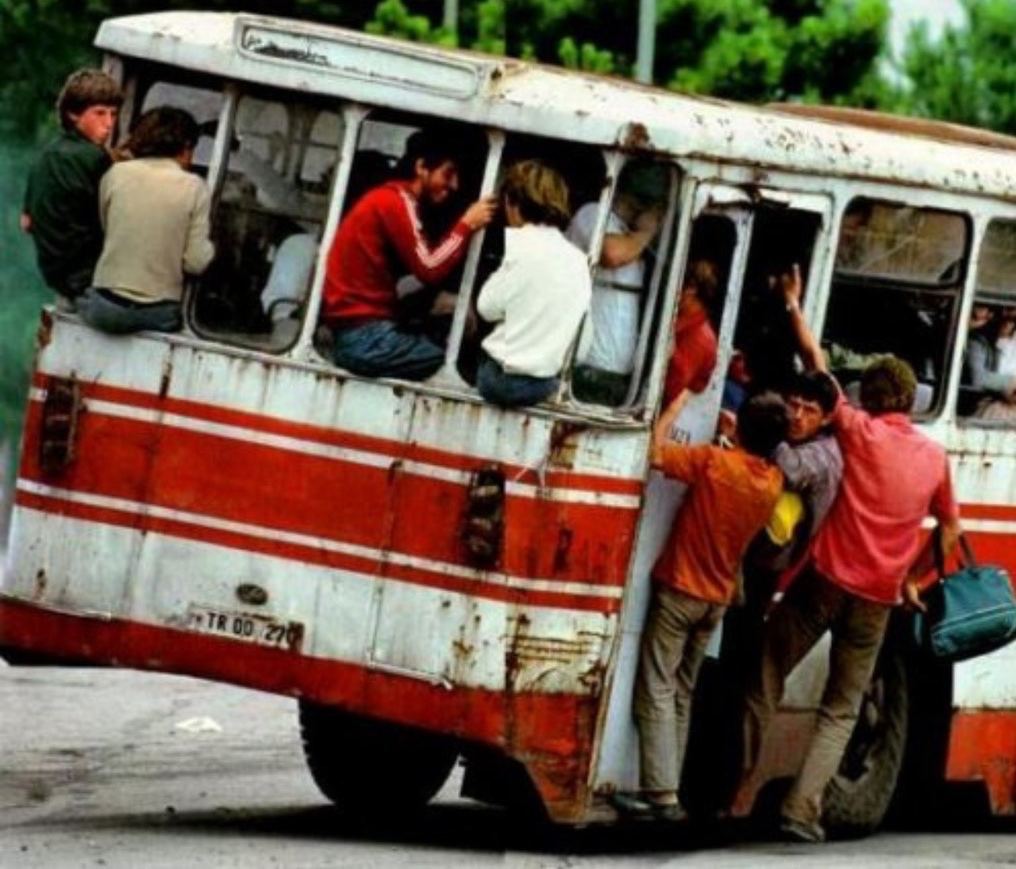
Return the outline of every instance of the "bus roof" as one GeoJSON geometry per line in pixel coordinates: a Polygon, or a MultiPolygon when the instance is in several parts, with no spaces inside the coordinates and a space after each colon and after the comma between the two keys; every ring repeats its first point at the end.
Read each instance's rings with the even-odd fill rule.
{"type": "Polygon", "coordinates": [[[470,52],[404,42],[325,25],[280,18],[229,13],[169,12],[107,19],[98,31],[96,46],[110,52],[229,78],[310,92],[512,130],[608,146],[615,145],[672,155],[741,163],[759,168],[892,182],[1016,200],[1016,140],[988,132],[932,122],[830,108],[790,106],[755,107],[705,97],[684,95],[627,81],[470,52]]]}

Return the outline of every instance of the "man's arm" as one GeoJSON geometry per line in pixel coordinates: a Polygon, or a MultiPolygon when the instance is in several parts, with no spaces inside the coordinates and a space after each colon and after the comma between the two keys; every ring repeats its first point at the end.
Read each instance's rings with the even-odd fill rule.
{"type": "Polygon", "coordinates": [[[187,237],[183,254],[183,268],[186,273],[196,275],[202,274],[214,258],[215,248],[210,239],[210,193],[204,182],[199,181],[194,205],[190,217],[187,237]]]}
{"type": "Polygon", "coordinates": [[[668,405],[660,415],[654,427],[651,456],[651,465],[658,468],[663,467],[665,449],[668,445],[675,446],[670,437],[673,426],[690,396],[689,390],[685,389],[668,405]]]}
{"type": "Polygon", "coordinates": [[[925,581],[936,565],[934,548],[937,535],[940,537],[943,562],[951,555],[957,544],[962,530],[959,520],[958,508],[953,493],[950,470],[947,463],[944,476],[933,497],[930,511],[935,517],[938,523],[939,535],[934,534],[930,535],[908,572],[904,581],[903,592],[904,600],[907,605],[924,612],[927,608],[920,599],[921,592],[937,579],[933,574],[925,581]]]}
{"type": "Polygon", "coordinates": [[[795,263],[790,274],[779,277],[791,326],[798,344],[798,351],[806,369],[825,372],[828,370],[820,344],[811,331],[804,318],[800,304],[803,288],[799,265],[795,263]]]}
{"type": "Polygon", "coordinates": [[[659,212],[650,210],[639,215],[634,229],[628,232],[618,233],[609,233],[604,236],[601,248],[600,264],[611,269],[620,267],[635,261],[640,257],[657,233],[660,222],[659,212]]]}
{"type": "Polygon", "coordinates": [[[423,234],[416,211],[416,202],[409,193],[399,189],[392,200],[386,200],[381,210],[381,218],[389,238],[405,268],[425,284],[437,284],[446,278],[460,262],[466,252],[468,240],[472,233],[490,222],[497,205],[491,197],[473,203],[454,226],[440,241],[436,246],[431,246],[423,234]]]}

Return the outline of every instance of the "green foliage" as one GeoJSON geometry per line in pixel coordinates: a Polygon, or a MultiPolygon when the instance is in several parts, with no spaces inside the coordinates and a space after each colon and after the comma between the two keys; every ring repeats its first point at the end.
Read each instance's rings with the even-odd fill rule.
{"type": "Polygon", "coordinates": [[[963,0],[968,22],[964,25],[947,27],[938,41],[932,39],[926,26],[919,25],[911,31],[903,57],[903,71],[909,81],[894,93],[888,103],[891,107],[912,114],[994,129],[1016,135],[1016,6],[1013,0],[963,0]]]}
{"type": "Polygon", "coordinates": [[[593,43],[585,42],[579,47],[571,37],[566,37],[561,40],[558,49],[558,56],[562,65],[568,68],[604,74],[608,74],[614,72],[614,55],[611,51],[598,49],[593,43]]]}
{"type": "Polygon", "coordinates": [[[457,40],[456,34],[447,32],[442,28],[433,26],[427,16],[411,14],[402,0],[382,0],[376,7],[374,17],[365,24],[366,31],[374,34],[387,35],[415,42],[435,43],[454,46],[457,40]]]}

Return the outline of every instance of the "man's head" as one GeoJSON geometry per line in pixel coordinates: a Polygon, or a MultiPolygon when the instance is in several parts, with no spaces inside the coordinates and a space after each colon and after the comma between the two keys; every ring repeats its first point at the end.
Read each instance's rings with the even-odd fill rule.
{"type": "Polygon", "coordinates": [[[168,106],[152,109],[143,114],[131,134],[127,148],[134,157],[158,157],[175,158],[185,167],[189,165],[200,134],[199,127],[194,117],[184,110],[168,106]]]}
{"type": "Polygon", "coordinates": [[[524,223],[552,225],[562,229],[568,226],[570,216],[568,187],[563,177],[556,171],[538,160],[525,160],[514,164],[508,170],[502,182],[501,193],[511,226],[513,214],[524,223]]]}
{"type": "Polygon", "coordinates": [[[823,372],[807,371],[796,374],[784,392],[785,399],[789,414],[789,425],[788,438],[793,444],[806,441],[813,437],[828,424],[838,399],[837,389],[831,378],[823,372]]]}
{"type": "Polygon", "coordinates": [[[108,140],[116,122],[119,109],[123,101],[121,89],[113,78],[101,70],[85,68],[75,71],[66,80],[57,99],[56,108],[62,127],[67,130],[75,130],[82,136],[96,145],[104,145],[108,140]]]}
{"type": "Polygon", "coordinates": [[[764,392],[749,399],[740,406],[737,416],[737,439],[740,446],[748,452],[767,459],[779,444],[787,438],[789,423],[787,406],[781,396],[774,392],[764,392]]]}
{"type": "Polygon", "coordinates": [[[860,399],[862,407],[871,414],[876,415],[896,412],[908,413],[914,404],[917,382],[912,368],[908,363],[892,355],[887,355],[879,358],[867,366],[862,375],[860,387],[860,399]]]}
{"type": "Polygon", "coordinates": [[[413,133],[407,141],[404,154],[396,168],[397,176],[411,182],[418,197],[429,204],[442,205],[459,187],[459,167],[462,157],[449,130],[425,129],[413,133]]]}
{"type": "Polygon", "coordinates": [[[703,304],[708,306],[717,294],[719,285],[719,279],[716,266],[712,261],[705,259],[695,259],[688,263],[685,273],[681,301],[696,298],[703,304]]]}

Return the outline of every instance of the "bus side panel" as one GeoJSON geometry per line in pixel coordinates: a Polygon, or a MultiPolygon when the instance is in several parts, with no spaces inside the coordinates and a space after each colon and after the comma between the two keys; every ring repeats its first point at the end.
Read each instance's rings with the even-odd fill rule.
{"type": "Polygon", "coordinates": [[[641,497],[645,433],[611,435],[557,430],[552,420],[412,392],[142,337],[109,343],[100,335],[59,317],[35,378],[0,618],[0,642],[97,661],[186,673],[309,698],[498,746],[525,762],[553,817],[580,821],[588,805],[588,775],[606,663],[614,636],[641,497]],[[475,470],[492,466],[504,474],[504,550],[496,565],[484,569],[469,563],[461,539],[475,470]],[[73,378],[82,398],[72,462],[56,472],[39,463],[39,440],[48,389],[73,378]]]}
{"type": "MultiPolygon", "coordinates": [[[[985,784],[992,810],[997,814],[1016,815],[1016,642],[992,653],[956,664],[953,669],[953,702],[945,777],[951,781],[980,781],[985,784]]],[[[958,427],[949,436],[953,475],[963,526],[979,562],[1004,566],[1012,577],[1016,577],[1016,430],[958,427]]]]}

